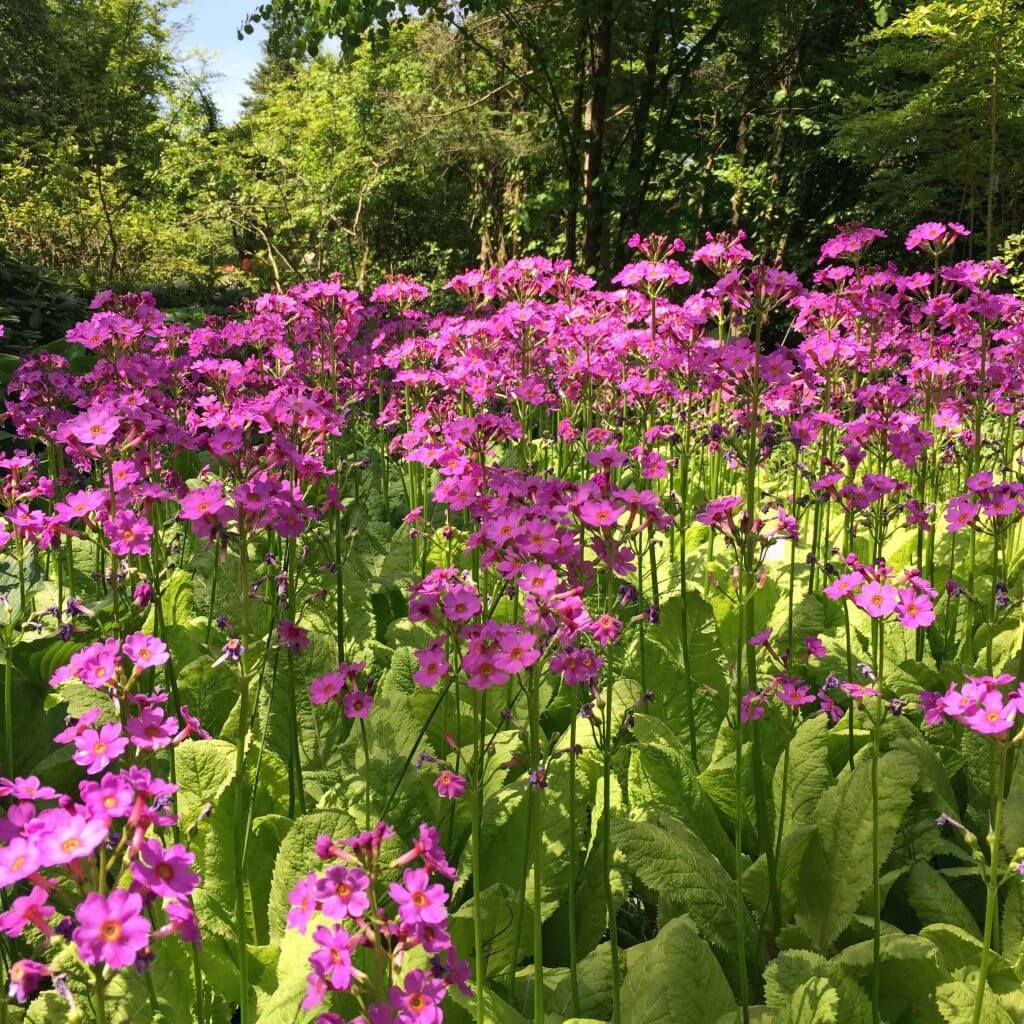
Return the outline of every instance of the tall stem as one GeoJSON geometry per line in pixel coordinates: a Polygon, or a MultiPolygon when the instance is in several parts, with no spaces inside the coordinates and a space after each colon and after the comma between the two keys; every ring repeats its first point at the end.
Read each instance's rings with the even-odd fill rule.
{"type": "Polygon", "coordinates": [[[482,856],[481,826],[484,798],[484,755],[486,747],[486,691],[481,691],[477,710],[476,749],[476,775],[472,808],[473,905],[476,1015],[478,1021],[484,1021],[484,990],[486,974],[483,946],[483,929],[481,899],[483,861],[482,856]]]}
{"type": "MultiPolygon", "coordinates": [[[[542,915],[542,843],[543,821],[542,790],[532,784],[529,793],[531,802],[534,806],[532,837],[533,895],[533,970],[534,1024],[544,1024],[544,968],[543,964],[542,915]]],[[[534,678],[527,684],[527,694],[529,706],[530,762],[535,770],[540,767],[539,679],[534,678]]]]}
{"type": "Polygon", "coordinates": [[[576,742],[577,715],[575,709],[570,726],[569,775],[569,887],[568,896],[570,984],[571,1005],[574,1016],[582,1016],[578,972],[578,951],[576,913],[577,860],[578,856],[577,841],[576,742]]]}
{"type": "Polygon", "coordinates": [[[235,867],[235,924],[239,969],[239,1024],[249,1024],[249,972],[247,942],[247,917],[245,891],[245,848],[247,796],[246,775],[246,750],[249,731],[249,686],[246,654],[249,641],[249,616],[248,611],[249,587],[248,540],[245,524],[239,522],[240,638],[242,651],[239,662],[240,693],[239,698],[239,731],[236,748],[235,805],[236,834],[234,839],[235,867]]]}
{"type": "Polygon", "coordinates": [[[993,933],[998,914],[999,872],[1000,845],[1001,841],[1008,745],[1000,742],[994,796],[994,811],[992,827],[987,837],[990,853],[983,941],[977,987],[973,1012],[973,1024],[980,1024],[985,998],[987,979],[991,964],[992,954],[991,948],[993,933]]]}

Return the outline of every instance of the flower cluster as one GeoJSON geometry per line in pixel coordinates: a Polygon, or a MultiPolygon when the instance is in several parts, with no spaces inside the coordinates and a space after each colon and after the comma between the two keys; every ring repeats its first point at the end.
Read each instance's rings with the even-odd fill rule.
{"type": "MultiPolygon", "coordinates": [[[[335,992],[347,992],[357,1000],[367,1021],[380,1024],[442,1024],[442,1005],[450,985],[469,995],[467,965],[457,957],[447,930],[449,896],[444,884],[433,877],[451,880],[456,876],[439,845],[436,829],[424,824],[410,849],[386,861],[382,850],[395,837],[392,829],[381,822],[373,829],[339,842],[326,835],[317,840],[317,852],[325,866],[299,881],[289,895],[288,927],[304,935],[311,934],[313,943],[304,1009],[318,1009],[335,992]],[[369,967],[358,969],[353,958],[358,950],[367,951],[369,967]],[[426,955],[426,967],[410,966],[415,949],[426,955]],[[384,874],[402,868],[401,879],[384,886],[384,874]]],[[[328,1012],[320,1020],[341,1020],[328,1012]]]]}

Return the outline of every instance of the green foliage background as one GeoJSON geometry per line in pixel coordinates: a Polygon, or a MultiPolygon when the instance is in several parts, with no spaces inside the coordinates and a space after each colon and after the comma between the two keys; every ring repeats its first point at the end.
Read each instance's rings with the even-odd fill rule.
{"type": "Polygon", "coordinates": [[[253,2],[253,16],[270,27],[251,93],[238,123],[224,124],[211,96],[208,71],[180,54],[173,26],[187,13],[171,0],[5,0],[0,5],[0,317],[15,345],[52,337],[78,313],[78,298],[102,287],[154,288],[166,306],[227,308],[247,292],[338,271],[356,287],[398,271],[436,283],[467,265],[535,253],[572,258],[603,276],[620,261],[631,231],[669,230],[693,241],[705,229],[746,228],[761,253],[806,271],[830,225],[856,219],[896,229],[920,219],[959,219],[974,229],[974,255],[999,254],[1020,265],[1024,211],[1020,197],[1024,147],[1024,6],[1020,0],[897,0],[476,0],[457,6],[437,0],[412,8],[389,0],[253,2]]]}

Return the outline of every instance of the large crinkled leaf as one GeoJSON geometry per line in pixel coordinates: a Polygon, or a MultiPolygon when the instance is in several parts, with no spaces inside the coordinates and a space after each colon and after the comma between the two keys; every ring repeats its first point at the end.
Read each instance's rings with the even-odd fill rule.
{"type": "Polygon", "coordinates": [[[973,915],[946,879],[927,862],[919,859],[911,868],[906,879],[906,896],[921,925],[944,923],[955,925],[972,935],[980,938],[981,932],[973,915]]]}
{"type": "Polygon", "coordinates": [[[223,795],[234,779],[236,770],[236,751],[233,745],[224,741],[212,740],[186,740],[175,750],[175,765],[179,821],[182,828],[188,830],[194,827],[203,811],[213,806],[223,795]]]}
{"type": "Polygon", "coordinates": [[[868,997],[856,982],[847,976],[839,965],[826,960],[818,954],[805,950],[788,950],[782,952],[768,967],[765,973],[765,1000],[775,1014],[775,1024],[794,1020],[786,1015],[792,1012],[794,997],[812,979],[824,979],[837,995],[836,1020],[842,1024],[871,1024],[872,1014],[868,997]]]}
{"type": "Polygon", "coordinates": [[[622,992],[622,1024],[675,1024],[680,1021],[713,1021],[735,1007],[733,993],[719,963],[692,923],[684,917],[677,917],[663,927],[655,939],[632,947],[625,952],[627,965],[622,992]]]}
{"type": "Polygon", "coordinates": [[[774,1024],[839,1024],[839,995],[826,978],[816,977],[807,980],[799,985],[793,994],[788,1005],[779,1008],[774,1024]]]}
{"type": "MultiPolygon", "coordinates": [[[[974,1008],[976,997],[976,985],[973,981],[955,980],[939,986],[936,996],[938,1007],[943,1021],[947,1024],[975,1024],[974,1008]]],[[[1006,1011],[990,988],[986,988],[985,997],[977,1024],[1020,1024],[1017,1020],[1006,1011]]]]}
{"type": "Polygon", "coordinates": [[[630,766],[629,790],[630,804],[633,808],[650,807],[667,811],[691,828],[704,842],[721,863],[730,865],[731,843],[708,796],[704,793],[687,753],[663,722],[645,715],[637,717],[634,733],[638,742],[633,751],[630,766]]]}
{"type": "MultiPolygon", "coordinates": [[[[948,978],[936,948],[929,940],[916,935],[889,933],[881,936],[880,985],[880,1007],[883,1020],[912,1021],[916,1024],[940,1024],[935,1001],[935,992],[938,985],[948,978]]],[[[867,991],[871,991],[873,972],[873,941],[869,939],[846,948],[834,960],[867,991]]]]}
{"type": "MultiPolygon", "coordinates": [[[[667,814],[651,812],[643,818],[629,819],[616,815],[612,817],[612,843],[624,857],[627,870],[646,886],[669,900],[679,911],[689,916],[707,941],[724,952],[732,954],[737,945],[737,918],[736,895],[733,881],[704,844],[689,828],[667,814]]],[[[750,923],[744,907],[744,923],[749,939],[750,923]]]]}
{"type": "Polygon", "coordinates": [[[788,773],[784,771],[784,761],[777,763],[773,781],[775,804],[781,813],[785,803],[785,814],[782,828],[783,836],[800,826],[814,823],[816,818],[817,806],[822,794],[833,780],[829,765],[827,716],[820,715],[801,722],[790,744],[788,773]]]}
{"type": "MultiPolygon", "coordinates": [[[[858,758],[853,770],[845,770],[837,783],[822,795],[816,810],[818,841],[809,845],[803,867],[805,897],[797,921],[814,939],[819,949],[827,950],[850,921],[864,892],[871,883],[873,830],[870,751],[858,758]]],[[[878,768],[878,845],[880,866],[886,861],[911,798],[918,771],[915,759],[904,751],[891,751],[882,755],[878,768]]]]}
{"type": "MultiPolygon", "coordinates": [[[[580,1014],[585,1018],[610,1019],[613,1005],[610,948],[609,943],[602,943],[578,962],[578,972],[580,1014]]],[[[547,967],[545,976],[555,982],[548,1005],[549,1009],[557,1013],[572,1016],[572,989],[569,970],[565,968],[553,970],[547,967]]],[[[620,950],[620,965],[624,958],[620,950]]]]}

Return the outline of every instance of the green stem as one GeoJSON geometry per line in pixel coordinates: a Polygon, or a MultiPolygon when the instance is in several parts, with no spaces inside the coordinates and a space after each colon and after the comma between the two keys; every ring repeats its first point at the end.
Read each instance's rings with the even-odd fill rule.
{"type": "Polygon", "coordinates": [[[476,750],[476,771],[475,788],[472,810],[473,905],[476,1017],[478,1021],[484,1021],[484,999],[486,972],[484,953],[481,895],[483,866],[481,828],[484,798],[484,760],[486,745],[486,691],[482,691],[477,709],[476,750]]]}
{"type": "MultiPolygon", "coordinates": [[[[530,785],[530,802],[534,805],[533,828],[531,832],[533,872],[533,978],[534,1024],[544,1024],[544,974],[542,926],[543,922],[542,893],[542,840],[543,824],[542,791],[536,786],[530,785]]],[[[535,770],[540,767],[540,709],[539,680],[535,678],[528,685],[527,694],[529,706],[530,742],[531,764],[535,770]]]]}
{"type": "Polygon", "coordinates": [[[244,525],[239,526],[240,621],[240,640],[243,649],[239,662],[240,693],[239,698],[239,731],[236,748],[235,806],[236,833],[234,842],[235,878],[235,925],[239,975],[239,1024],[250,1024],[249,1005],[250,1001],[245,884],[245,848],[247,796],[246,787],[246,750],[249,731],[249,685],[246,661],[246,651],[249,641],[249,618],[248,614],[249,590],[248,540],[244,525]]]}
{"type": "Polygon", "coordinates": [[[987,980],[992,958],[992,937],[998,914],[999,864],[1008,745],[1000,742],[994,797],[994,815],[992,827],[988,837],[990,860],[987,884],[987,893],[983,940],[977,987],[973,1011],[973,1024],[980,1024],[986,994],[987,980]]]}
{"type": "Polygon", "coordinates": [[[571,1006],[573,1015],[577,1017],[582,1016],[578,971],[578,950],[576,912],[577,862],[578,853],[577,846],[576,738],[577,715],[575,708],[570,726],[569,779],[569,861],[568,916],[571,1006]]]}

